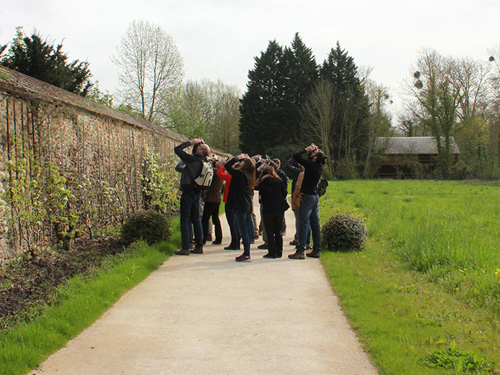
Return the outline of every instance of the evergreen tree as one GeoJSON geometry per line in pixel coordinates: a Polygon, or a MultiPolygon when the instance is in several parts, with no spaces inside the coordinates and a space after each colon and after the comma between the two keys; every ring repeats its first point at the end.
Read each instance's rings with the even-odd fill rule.
{"type": "MultiPolygon", "coordinates": [[[[9,53],[0,60],[0,63],[4,66],[74,93],[84,96],[87,94],[92,85],[89,80],[91,75],[88,63],[77,60],[68,63],[68,56],[62,50],[62,44],[55,46],[41,39],[39,35],[35,33],[30,37],[25,37],[21,28],[18,28],[17,35],[12,42],[9,53]]],[[[1,47],[4,51],[6,46],[1,47]]]]}
{"type": "Polygon", "coordinates": [[[240,122],[240,145],[242,150],[250,154],[264,154],[267,149],[273,146],[278,142],[275,138],[281,136],[276,130],[281,129],[280,108],[282,100],[281,93],[283,85],[282,82],[283,77],[280,64],[283,54],[283,48],[275,41],[270,41],[267,50],[261,53],[261,57],[256,57],[254,68],[248,75],[249,81],[247,85],[247,91],[241,99],[240,110],[241,117],[240,122]]]}
{"type": "Polygon", "coordinates": [[[304,44],[298,33],[296,33],[290,48],[286,47],[284,51],[283,62],[284,79],[283,94],[282,116],[283,126],[282,132],[288,136],[284,139],[284,143],[292,143],[297,141],[303,139],[299,126],[301,109],[309,96],[318,78],[318,67],[311,49],[304,44]]]}
{"type": "Polygon", "coordinates": [[[247,90],[241,101],[240,111],[241,115],[240,126],[241,133],[240,137],[242,150],[252,153],[267,153],[274,149],[297,142],[297,139],[301,138],[299,123],[300,108],[306,100],[318,76],[318,68],[311,49],[306,46],[297,32],[291,46],[284,49],[275,41],[270,42],[267,49],[256,61],[254,68],[248,75],[249,79],[247,90]]]}
{"type": "Polygon", "coordinates": [[[330,157],[334,159],[337,172],[342,177],[354,177],[359,173],[357,161],[365,160],[368,138],[368,134],[366,120],[369,114],[368,100],[355,63],[353,58],[349,56],[345,50],[341,48],[338,42],[336,48],[332,49],[320,70],[321,77],[330,81],[333,89],[332,99],[333,117],[331,127],[332,140],[328,146],[322,145],[330,152],[330,157]]]}

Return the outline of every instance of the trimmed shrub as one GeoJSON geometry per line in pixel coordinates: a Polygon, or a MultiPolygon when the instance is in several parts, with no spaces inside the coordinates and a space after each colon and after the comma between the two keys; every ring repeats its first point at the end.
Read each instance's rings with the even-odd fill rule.
{"type": "Polygon", "coordinates": [[[322,226],[322,245],[325,249],[341,251],[356,250],[362,249],[368,233],[368,231],[362,219],[353,215],[345,214],[336,214],[328,219],[328,221],[322,226]]]}
{"type": "Polygon", "coordinates": [[[139,240],[144,240],[150,245],[154,243],[166,240],[171,236],[170,226],[167,218],[165,215],[153,210],[140,210],[135,212],[127,219],[122,228],[121,235],[122,241],[127,245],[139,240]]]}

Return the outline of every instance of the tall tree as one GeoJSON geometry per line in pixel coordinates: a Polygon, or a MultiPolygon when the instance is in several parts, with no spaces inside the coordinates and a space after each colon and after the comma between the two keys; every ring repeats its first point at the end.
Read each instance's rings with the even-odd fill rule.
{"type": "Polygon", "coordinates": [[[452,133],[457,123],[457,113],[463,94],[458,87],[453,85],[450,76],[450,72],[449,65],[445,59],[435,51],[424,51],[419,58],[417,62],[417,70],[414,74],[415,81],[414,85],[409,87],[414,96],[414,103],[412,110],[416,116],[420,119],[426,128],[429,129],[436,141],[439,161],[443,177],[448,177],[452,161],[451,154],[451,139],[452,133]]]}
{"type": "Polygon", "coordinates": [[[332,98],[333,117],[331,133],[332,137],[328,146],[321,145],[329,150],[331,158],[334,158],[337,174],[341,177],[355,177],[358,172],[356,171],[357,161],[365,159],[368,139],[368,133],[366,127],[366,121],[368,117],[368,101],[354,59],[337,43],[337,47],[332,49],[320,69],[320,77],[331,82],[333,91],[332,98]]]}
{"type": "MultiPolygon", "coordinates": [[[[88,62],[81,62],[77,60],[69,63],[67,54],[62,51],[62,43],[56,46],[45,40],[38,34],[34,33],[29,37],[25,36],[21,27],[18,27],[16,36],[13,40],[8,53],[0,59],[0,63],[4,66],[74,93],[84,96],[86,96],[93,84],[89,80],[91,75],[88,62]]],[[[7,45],[0,47],[0,51],[5,51],[7,45]]]]}
{"type": "Polygon", "coordinates": [[[117,49],[116,55],[112,56],[112,60],[121,70],[119,77],[121,86],[120,93],[124,102],[130,104],[134,110],[141,114],[146,120],[161,123],[166,121],[164,115],[168,110],[168,102],[177,91],[182,83],[183,75],[183,60],[172,38],[161,29],[158,25],[152,24],[147,21],[135,21],[130,24],[117,49]]]}
{"type": "Polygon", "coordinates": [[[282,112],[282,127],[281,132],[289,136],[282,141],[289,143],[303,139],[303,134],[299,125],[300,119],[300,112],[318,79],[318,67],[311,49],[306,46],[297,32],[291,44],[291,48],[285,46],[282,62],[283,79],[282,112]]]}
{"type": "Polygon", "coordinates": [[[372,177],[378,168],[379,166],[376,160],[373,160],[378,156],[375,149],[377,137],[392,136],[394,132],[391,126],[390,115],[387,110],[387,106],[390,102],[390,98],[388,93],[388,89],[381,85],[369,79],[364,82],[369,103],[369,116],[367,121],[368,137],[368,146],[363,177],[368,178],[372,177]]]}
{"type": "Polygon", "coordinates": [[[282,120],[280,116],[282,112],[280,106],[282,102],[281,94],[283,85],[282,82],[283,77],[280,64],[283,54],[283,48],[275,41],[270,41],[267,50],[261,53],[261,57],[256,57],[254,68],[248,75],[249,81],[247,84],[247,90],[241,99],[240,112],[241,116],[240,123],[240,145],[242,150],[250,154],[264,153],[269,148],[279,143],[284,136],[279,132],[282,120]]]}

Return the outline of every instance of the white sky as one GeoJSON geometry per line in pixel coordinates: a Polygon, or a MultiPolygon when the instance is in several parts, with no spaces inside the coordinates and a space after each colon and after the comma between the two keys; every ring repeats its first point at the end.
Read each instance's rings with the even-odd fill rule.
{"type": "Polygon", "coordinates": [[[255,57],[268,47],[268,41],[276,39],[281,46],[289,46],[297,31],[306,45],[312,49],[318,63],[322,63],[338,41],[360,67],[373,67],[371,78],[387,87],[395,102],[393,113],[398,107],[401,99],[401,84],[408,77],[422,47],[433,49],[446,56],[465,57],[486,61],[489,55],[488,51],[500,46],[500,0],[492,0],[352,0],[122,0],[118,1],[102,0],[0,0],[0,45],[10,42],[15,34],[15,26],[23,26],[26,34],[30,35],[35,29],[43,36],[57,44],[63,41],[63,50],[68,54],[71,61],[76,59],[89,61],[93,81],[98,80],[100,90],[115,93],[118,82],[118,72],[110,59],[131,21],[141,19],[157,24],[174,39],[184,61],[186,80],[219,79],[229,85],[236,85],[243,93],[246,88],[248,70],[253,69],[255,57]]]}

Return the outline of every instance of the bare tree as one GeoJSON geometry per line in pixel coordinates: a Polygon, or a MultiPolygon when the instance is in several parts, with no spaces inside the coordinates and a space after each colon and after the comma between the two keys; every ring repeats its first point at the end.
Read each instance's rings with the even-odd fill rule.
{"type": "Polygon", "coordinates": [[[130,24],[117,49],[116,55],[112,56],[112,60],[121,70],[119,74],[120,86],[120,95],[124,101],[132,106],[133,110],[139,113],[148,121],[162,122],[161,114],[165,114],[165,110],[168,106],[168,101],[181,85],[183,77],[183,60],[172,38],[168,35],[157,25],[152,24],[147,21],[135,20],[130,24]],[[162,113],[157,109],[162,107],[162,113]]]}
{"type": "Polygon", "coordinates": [[[371,177],[374,171],[373,155],[375,151],[376,141],[378,137],[392,135],[393,131],[391,127],[390,115],[386,109],[386,105],[391,102],[390,99],[387,88],[371,80],[367,79],[365,82],[365,87],[369,103],[369,110],[370,114],[367,121],[368,139],[368,149],[365,164],[364,175],[365,179],[371,177]]]}
{"type": "Polygon", "coordinates": [[[307,100],[303,106],[301,113],[301,126],[303,130],[302,134],[310,134],[311,141],[318,142],[320,146],[327,154],[331,156],[328,160],[330,169],[333,165],[333,143],[339,141],[332,138],[332,124],[334,117],[334,110],[333,97],[334,93],[331,81],[327,79],[319,79],[307,100]]]}

